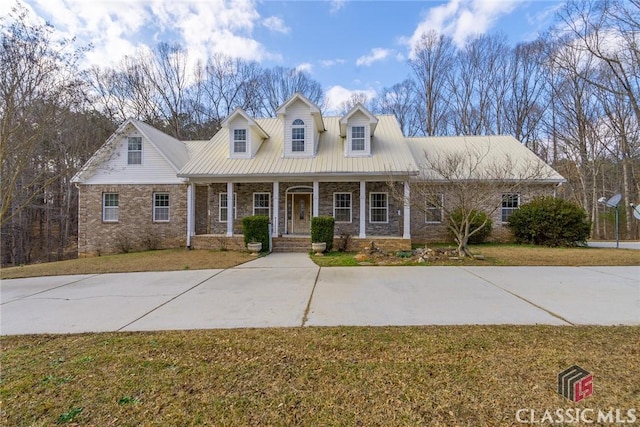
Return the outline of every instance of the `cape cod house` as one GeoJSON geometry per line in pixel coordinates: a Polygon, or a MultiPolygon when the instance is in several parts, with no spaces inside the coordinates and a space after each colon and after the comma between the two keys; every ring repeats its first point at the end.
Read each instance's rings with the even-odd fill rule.
{"type": "MultiPolygon", "coordinates": [[[[319,108],[301,94],[295,94],[278,109],[276,118],[253,118],[238,108],[222,123],[222,129],[209,141],[180,141],[140,121],[127,119],[73,178],[79,189],[79,234],[78,249],[80,255],[114,252],[136,248],[173,247],[210,248],[244,248],[241,221],[247,215],[266,215],[270,217],[274,250],[309,250],[310,218],[320,215],[332,215],[336,221],[336,235],[349,234],[354,245],[375,241],[380,246],[407,250],[413,242],[443,235],[444,227],[439,218],[427,218],[411,208],[411,188],[417,180],[425,179],[421,159],[429,149],[462,146],[474,140],[490,147],[489,154],[508,151],[521,158],[541,164],[548,172],[544,179],[531,183],[535,193],[550,193],[563,178],[512,137],[430,138],[406,138],[394,116],[373,114],[359,104],[342,117],[323,117],[319,108]]],[[[520,195],[509,195],[502,209],[512,210],[522,202],[520,195]]]]}

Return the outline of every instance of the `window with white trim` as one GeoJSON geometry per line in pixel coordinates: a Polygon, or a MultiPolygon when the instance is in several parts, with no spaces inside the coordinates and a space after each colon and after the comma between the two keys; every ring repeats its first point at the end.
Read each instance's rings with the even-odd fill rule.
{"type": "Polygon", "coordinates": [[[118,222],[119,212],[119,197],[118,193],[103,193],[103,222],[118,222]]]}
{"type": "Polygon", "coordinates": [[[351,151],[365,151],[365,126],[351,126],[351,151]]]}
{"type": "Polygon", "coordinates": [[[154,199],[153,212],[153,222],[168,222],[170,218],[169,214],[170,212],[169,193],[158,192],[153,195],[154,199]]]}
{"type": "Polygon", "coordinates": [[[431,195],[427,196],[425,211],[425,223],[441,223],[443,220],[443,194],[441,193],[431,195]]]}
{"type": "Polygon", "coordinates": [[[351,193],[334,193],[334,204],[333,215],[336,222],[348,223],[352,222],[352,205],[351,203],[352,197],[351,193]]]}
{"type": "MultiPolygon", "coordinates": [[[[228,197],[228,193],[219,193],[219,222],[227,222],[228,197]]],[[[233,218],[237,220],[237,198],[233,196],[233,218]]]]}
{"type": "Polygon", "coordinates": [[[501,217],[501,221],[504,223],[508,222],[511,215],[515,210],[519,208],[520,202],[520,194],[502,194],[501,217]]]}
{"type": "Polygon", "coordinates": [[[369,198],[370,210],[369,214],[369,218],[371,223],[388,223],[388,197],[387,193],[377,192],[371,192],[369,198]]]}
{"type": "Polygon", "coordinates": [[[128,137],[128,144],[127,163],[130,165],[142,165],[142,137],[136,136],[134,137],[128,137]]]}
{"type": "Polygon", "coordinates": [[[253,193],[253,198],[254,202],[253,207],[253,215],[261,215],[270,216],[270,193],[253,193]]]}
{"type": "Polygon", "coordinates": [[[233,153],[240,154],[247,152],[247,129],[233,129],[233,153]]]}
{"type": "Polygon", "coordinates": [[[292,152],[305,152],[305,128],[304,123],[301,119],[297,119],[293,121],[292,128],[292,152]]]}

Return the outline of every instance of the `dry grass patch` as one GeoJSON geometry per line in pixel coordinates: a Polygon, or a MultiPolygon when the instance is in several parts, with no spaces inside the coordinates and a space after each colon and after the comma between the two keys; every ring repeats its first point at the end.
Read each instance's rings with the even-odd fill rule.
{"type": "Polygon", "coordinates": [[[385,256],[366,256],[362,259],[357,258],[363,254],[332,252],[321,257],[311,256],[312,260],[321,267],[342,266],[377,265],[463,266],[633,266],[640,265],[640,251],[629,249],[597,248],[588,247],[572,248],[556,248],[522,245],[486,244],[470,246],[473,255],[484,255],[483,261],[469,258],[452,260],[439,260],[422,263],[415,262],[415,257],[405,257],[406,252],[390,253],[385,256]]]}
{"type": "Polygon", "coordinates": [[[231,251],[191,250],[181,249],[151,251],[77,259],[73,260],[29,265],[19,267],[3,268],[0,272],[0,278],[4,279],[43,276],[83,274],[91,274],[125,272],[158,271],[169,271],[193,269],[210,269],[229,268],[253,259],[248,253],[231,251]]]}
{"type": "Polygon", "coordinates": [[[0,422],[11,426],[46,425],[68,422],[86,425],[364,425],[495,426],[516,424],[515,412],[522,407],[541,411],[559,408],[637,408],[640,401],[640,386],[637,381],[640,362],[640,327],[459,326],[455,327],[317,328],[199,331],[3,337],[2,341],[2,411],[0,422]],[[575,363],[594,374],[594,394],[576,405],[556,394],[556,374],[575,363]]]}
{"type": "Polygon", "coordinates": [[[567,248],[563,247],[555,248],[521,245],[478,245],[472,247],[472,252],[482,254],[494,265],[525,266],[631,266],[640,265],[640,251],[629,249],[601,248],[587,247],[567,248]]]}

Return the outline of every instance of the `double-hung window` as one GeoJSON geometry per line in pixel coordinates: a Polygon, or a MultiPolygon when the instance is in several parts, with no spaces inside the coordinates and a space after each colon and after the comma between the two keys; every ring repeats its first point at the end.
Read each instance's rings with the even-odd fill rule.
{"type": "Polygon", "coordinates": [[[240,154],[247,152],[247,129],[233,129],[233,153],[240,154]]]}
{"type": "Polygon", "coordinates": [[[254,193],[253,196],[254,201],[253,210],[253,215],[259,215],[270,216],[270,193],[254,193]]]}
{"type": "Polygon", "coordinates": [[[505,223],[509,221],[509,218],[514,211],[519,208],[520,200],[519,194],[502,194],[501,217],[501,221],[505,223]]]}
{"type": "Polygon", "coordinates": [[[425,212],[425,223],[441,223],[443,219],[443,193],[438,193],[427,196],[425,212]]]}
{"type": "Polygon", "coordinates": [[[168,222],[170,218],[169,214],[170,210],[169,193],[162,193],[154,193],[153,198],[154,198],[153,213],[153,222],[168,222]]]}
{"type": "Polygon", "coordinates": [[[351,193],[334,193],[334,218],[336,222],[343,222],[348,223],[352,222],[352,214],[351,193]]]}
{"type": "Polygon", "coordinates": [[[292,152],[305,152],[305,128],[304,123],[301,119],[297,119],[293,121],[292,128],[292,152]]]}
{"type": "Polygon", "coordinates": [[[127,163],[130,165],[142,165],[142,137],[135,137],[128,137],[128,144],[127,163]]]}
{"type": "Polygon", "coordinates": [[[119,215],[119,197],[118,193],[103,193],[103,222],[117,222],[119,215]]]}
{"type": "MultiPolygon", "coordinates": [[[[226,222],[227,220],[228,206],[229,208],[228,197],[228,193],[219,193],[219,222],[226,222]]],[[[237,220],[237,214],[236,203],[237,199],[233,196],[233,218],[237,220]]]]}
{"type": "Polygon", "coordinates": [[[370,207],[369,217],[371,223],[388,223],[388,197],[387,193],[372,192],[369,197],[370,207]]]}
{"type": "Polygon", "coordinates": [[[353,126],[351,129],[351,151],[365,151],[365,126],[353,126]]]}

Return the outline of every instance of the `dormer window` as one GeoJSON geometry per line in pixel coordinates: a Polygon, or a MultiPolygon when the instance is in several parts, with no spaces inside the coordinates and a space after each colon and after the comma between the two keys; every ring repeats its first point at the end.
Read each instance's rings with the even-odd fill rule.
{"type": "Polygon", "coordinates": [[[300,119],[295,119],[292,124],[292,152],[305,152],[305,128],[304,121],[300,119]]]}
{"type": "Polygon", "coordinates": [[[233,129],[233,152],[236,154],[243,154],[247,152],[247,129],[233,129]]]}
{"type": "Polygon", "coordinates": [[[351,126],[351,151],[365,151],[365,126],[351,126]]]}

